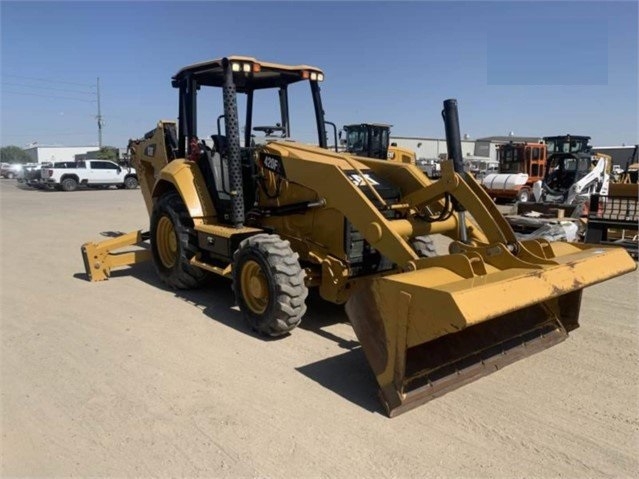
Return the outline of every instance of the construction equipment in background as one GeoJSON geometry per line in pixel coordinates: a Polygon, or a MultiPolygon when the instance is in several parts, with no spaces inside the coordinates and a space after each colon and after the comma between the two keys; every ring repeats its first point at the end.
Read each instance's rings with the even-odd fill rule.
{"type": "Polygon", "coordinates": [[[611,165],[611,157],[600,153],[594,153],[588,142],[591,137],[585,136],[566,135],[562,136],[544,137],[548,154],[544,178],[533,183],[532,189],[535,202],[517,202],[516,214],[506,215],[506,219],[514,230],[524,238],[530,239],[538,237],[575,241],[583,237],[586,226],[586,218],[591,195],[596,193],[606,195],[610,181],[611,165]]]}
{"type": "Polygon", "coordinates": [[[486,175],[480,182],[494,200],[515,200],[521,202],[528,202],[533,198],[532,189],[534,183],[544,178],[546,163],[546,146],[542,143],[510,143],[499,145],[497,152],[500,172],[486,175]]]}
{"type": "Polygon", "coordinates": [[[372,123],[361,123],[357,124],[344,125],[343,130],[346,135],[345,142],[345,151],[354,155],[359,156],[394,161],[409,164],[415,164],[416,160],[416,156],[414,152],[406,148],[400,147],[395,143],[389,145],[390,129],[393,125],[372,123]]]}
{"type": "Polygon", "coordinates": [[[626,166],[618,179],[618,183],[639,183],[638,172],[639,174],[639,144],[634,146],[633,152],[626,162],[626,166]]]}
{"type": "Polygon", "coordinates": [[[610,156],[593,152],[591,147],[588,143],[591,137],[583,136],[564,135],[566,136],[544,137],[548,154],[546,173],[543,180],[536,183],[533,189],[536,201],[569,205],[586,203],[592,193],[606,194],[609,182],[612,165],[610,156]]]}
{"type": "MultiPolygon", "coordinates": [[[[173,86],[179,90],[179,129],[174,122],[160,121],[155,129],[129,145],[150,219],[150,251],[158,276],[170,287],[180,289],[200,286],[211,273],[230,279],[243,318],[261,335],[286,335],[302,321],[308,288],[316,288],[323,299],[346,306],[346,311],[380,387],[380,396],[389,415],[394,416],[523,357],[561,342],[578,324],[582,288],[636,269],[635,263],[622,248],[518,240],[482,187],[463,171],[456,100],[444,101],[445,135],[452,160],[443,162],[441,180],[432,183],[415,165],[342,154],[328,149],[320,89],[325,74],[319,68],[304,65],[292,66],[260,61],[250,57],[231,56],[182,68],[173,78],[173,86]],[[245,145],[251,145],[250,132],[268,127],[253,127],[253,93],[259,90],[275,90],[286,138],[255,146],[241,146],[237,95],[245,95],[245,145]],[[309,84],[319,147],[291,141],[287,96],[296,83],[309,84]],[[212,149],[201,139],[211,131],[197,123],[197,94],[204,87],[220,88],[225,131],[212,135],[212,149]],[[410,243],[416,236],[442,233],[452,238],[449,255],[422,258],[410,243]]],[[[116,245],[87,243],[81,247],[87,274],[92,281],[108,278],[112,266],[145,260],[145,254],[120,256],[114,247],[140,244],[145,234],[132,232],[116,245]]],[[[206,109],[214,107],[207,96],[206,109]]]]}
{"type": "Polygon", "coordinates": [[[417,159],[415,164],[431,179],[439,179],[441,176],[441,158],[424,158],[422,157],[417,159]]]}
{"type": "Polygon", "coordinates": [[[343,131],[345,134],[345,151],[357,156],[380,159],[387,159],[389,146],[390,130],[392,125],[371,123],[362,123],[358,124],[343,125],[343,131]]]}
{"type": "MultiPolygon", "coordinates": [[[[636,259],[638,258],[639,242],[639,163],[629,163],[625,170],[620,183],[610,183],[607,195],[593,194],[590,199],[587,227],[584,241],[588,243],[601,244],[612,244],[624,247],[636,259]]],[[[637,148],[636,146],[633,155],[629,161],[636,160],[637,148]]]]}

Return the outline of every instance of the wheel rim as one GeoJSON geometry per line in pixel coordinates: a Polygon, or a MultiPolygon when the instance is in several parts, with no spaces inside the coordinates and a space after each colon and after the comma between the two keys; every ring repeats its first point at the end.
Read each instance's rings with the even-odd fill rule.
{"type": "Polygon", "coordinates": [[[172,222],[168,217],[164,216],[158,222],[156,239],[158,255],[163,265],[167,268],[172,268],[175,264],[177,260],[177,239],[174,227],[172,222]]]}
{"type": "Polygon", "coordinates": [[[243,266],[241,271],[240,280],[242,291],[242,295],[246,304],[251,311],[257,314],[263,314],[266,310],[269,300],[268,287],[268,283],[260,265],[255,260],[248,260],[243,266]]]}

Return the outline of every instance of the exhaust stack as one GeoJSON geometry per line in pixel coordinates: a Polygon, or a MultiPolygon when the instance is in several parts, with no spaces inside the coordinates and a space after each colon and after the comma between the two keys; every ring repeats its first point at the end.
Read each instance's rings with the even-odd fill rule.
{"type": "MultiPolygon", "coordinates": [[[[448,99],[443,102],[444,107],[442,111],[442,115],[444,122],[448,156],[453,161],[454,171],[465,180],[465,174],[463,164],[463,155],[461,145],[461,141],[457,103],[457,99],[448,99]]],[[[465,208],[453,197],[453,206],[459,217],[459,238],[462,243],[468,243],[468,234],[466,228],[465,208]]]]}

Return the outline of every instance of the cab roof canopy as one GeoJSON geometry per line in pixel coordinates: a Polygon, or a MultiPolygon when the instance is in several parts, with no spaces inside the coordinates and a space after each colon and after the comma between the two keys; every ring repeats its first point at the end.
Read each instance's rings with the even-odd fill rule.
{"type": "Polygon", "coordinates": [[[557,139],[562,140],[568,139],[579,140],[590,140],[591,138],[590,136],[574,135],[569,134],[565,135],[549,136],[543,137],[544,141],[557,140],[557,139]]]}
{"type": "Polygon", "coordinates": [[[385,128],[390,128],[394,125],[389,124],[377,123],[358,123],[354,124],[344,125],[345,128],[351,128],[361,126],[367,126],[385,128]]]}
{"type": "Polygon", "coordinates": [[[224,86],[224,67],[229,64],[238,65],[234,69],[234,81],[237,91],[241,93],[246,93],[253,90],[283,87],[304,80],[311,79],[311,73],[315,74],[313,79],[323,80],[323,71],[317,67],[305,65],[285,65],[261,61],[251,57],[237,56],[226,57],[194,64],[181,69],[172,77],[172,85],[178,88],[181,82],[189,77],[194,78],[198,85],[220,87],[224,86]]]}

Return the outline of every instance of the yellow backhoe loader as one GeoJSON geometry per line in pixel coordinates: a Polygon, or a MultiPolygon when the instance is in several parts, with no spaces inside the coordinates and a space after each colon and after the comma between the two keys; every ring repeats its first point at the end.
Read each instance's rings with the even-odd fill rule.
{"type": "Polygon", "coordinates": [[[172,288],[197,288],[211,273],[230,278],[239,307],[250,326],[260,334],[276,336],[288,333],[303,319],[308,288],[317,288],[324,299],[343,305],[379,384],[381,400],[391,417],[503,366],[561,341],[578,325],[582,288],[636,269],[635,263],[622,248],[519,240],[480,185],[463,171],[456,100],[445,100],[443,113],[450,159],[442,164],[442,179],[432,183],[415,165],[360,157],[329,150],[319,85],[325,77],[321,69],[305,65],[291,66],[260,61],[252,57],[231,56],[184,67],[171,79],[179,92],[179,123],[160,121],[157,127],[129,145],[150,219],[150,232],[135,232],[100,243],[85,243],[81,249],[90,281],[108,279],[112,268],[152,258],[160,279],[172,288]],[[318,146],[291,140],[287,91],[297,83],[310,85],[318,146]],[[224,126],[205,141],[211,130],[198,132],[197,95],[204,86],[222,89],[221,109],[224,126]],[[253,126],[253,96],[263,90],[276,90],[281,120],[277,126],[253,126]],[[417,236],[439,233],[452,237],[448,255],[421,258],[410,241],[417,236]],[[250,141],[252,132],[281,131],[282,137],[257,146],[250,141]],[[118,249],[143,242],[150,238],[150,252],[118,249]],[[244,124],[240,126],[237,97],[243,95],[246,112],[244,124]]]}

